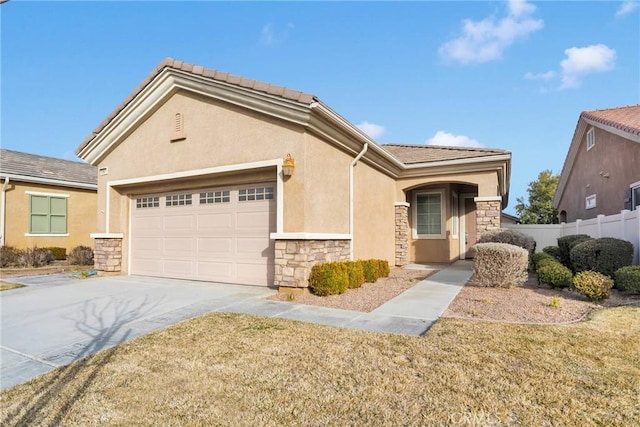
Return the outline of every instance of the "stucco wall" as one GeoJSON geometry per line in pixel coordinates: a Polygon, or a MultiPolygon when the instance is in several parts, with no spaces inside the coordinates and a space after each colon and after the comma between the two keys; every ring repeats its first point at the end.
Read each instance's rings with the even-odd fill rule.
{"type": "Polygon", "coordinates": [[[93,240],[89,237],[90,233],[95,231],[96,225],[97,196],[95,191],[18,182],[11,180],[6,192],[6,205],[5,245],[24,249],[36,246],[41,247],[54,246],[67,248],[67,252],[75,246],[82,245],[93,247],[93,240]],[[69,196],[67,200],[67,229],[69,236],[33,237],[24,235],[29,233],[29,212],[30,200],[27,191],[65,195],[69,196]]]}
{"type": "Polygon", "coordinates": [[[586,131],[583,136],[563,194],[558,206],[558,212],[567,211],[566,222],[572,222],[578,219],[588,219],[595,218],[598,214],[609,215],[619,213],[624,207],[624,195],[630,184],[640,181],[640,144],[610,133],[595,127],[595,146],[587,152],[586,143],[586,131]],[[586,210],[585,197],[596,194],[596,208],[586,210]]]}

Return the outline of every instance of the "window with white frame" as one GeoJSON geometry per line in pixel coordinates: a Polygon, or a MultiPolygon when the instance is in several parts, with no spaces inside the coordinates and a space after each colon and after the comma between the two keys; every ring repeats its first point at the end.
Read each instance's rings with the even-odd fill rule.
{"type": "Polygon", "coordinates": [[[159,207],[159,197],[142,197],[136,199],[136,207],[137,209],[146,208],[154,208],[159,207]]]}
{"type": "Polygon", "coordinates": [[[594,194],[587,197],[586,196],[585,203],[585,208],[588,209],[592,209],[596,207],[597,206],[596,201],[596,195],[594,194]]]}
{"type": "Polygon", "coordinates": [[[458,238],[459,230],[458,232],[459,226],[459,212],[458,197],[456,193],[452,193],[452,203],[451,207],[452,217],[452,238],[458,238]]]}
{"type": "Polygon", "coordinates": [[[50,234],[54,235],[67,233],[67,195],[59,197],[54,195],[38,194],[30,194],[29,230],[29,234],[50,234]]]}
{"type": "Polygon", "coordinates": [[[230,201],[230,190],[221,190],[223,191],[204,192],[200,193],[200,204],[208,204],[229,203],[230,201]]]}
{"type": "Polygon", "coordinates": [[[192,204],[192,194],[179,194],[177,195],[170,195],[166,196],[166,207],[173,206],[183,206],[192,204]]]}
{"type": "Polygon", "coordinates": [[[240,189],[238,195],[238,199],[240,202],[262,200],[269,200],[273,199],[274,191],[273,187],[257,187],[259,188],[254,188],[240,189]]]}
{"type": "Polygon", "coordinates": [[[414,238],[425,238],[440,239],[445,237],[445,216],[443,198],[444,200],[444,191],[431,191],[429,192],[414,192],[413,229],[414,238]]]}
{"type": "Polygon", "coordinates": [[[593,127],[587,132],[586,138],[587,150],[588,150],[592,149],[595,145],[595,131],[593,127]]]}
{"type": "Polygon", "coordinates": [[[631,210],[634,210],[639,209],[640,205],[640,184],[636,185],[638,186],[631,187],[631,210]]]}

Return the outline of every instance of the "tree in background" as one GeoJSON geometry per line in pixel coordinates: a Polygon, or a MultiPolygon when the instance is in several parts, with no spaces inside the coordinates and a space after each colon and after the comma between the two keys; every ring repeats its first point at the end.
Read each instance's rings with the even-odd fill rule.
{"type": "Polygon", "coordinates": [[[528,194],[528,205],[522,197],[518,198],[515,208],[522,224],[558,224],[558,210],[552,206],[552,201],[559,179],[559,175],[554,175],[551,170],[545,170],[540,172],[536,181],[530,182],[527,190],[528,194]]]}

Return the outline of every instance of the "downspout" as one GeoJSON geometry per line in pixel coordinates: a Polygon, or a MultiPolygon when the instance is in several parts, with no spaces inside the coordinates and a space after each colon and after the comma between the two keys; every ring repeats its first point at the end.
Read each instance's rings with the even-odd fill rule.
{"type": "Polygon", "coordinates": [[[0,247],[4,246],[5,242],[5,226],[6,204],[6,189],[9,183],[10,179],[8,176],[4,178],[4,182],[2,186],[0,201],[2,205],[2,209],[0,212],[0,247]]]}
{"type": "Polygon", "coordinates": [[[350,216],[349,221],[349,234],[351,235],[350,250],[350,260],[354,260],[354,239],[355,241],[354,232],[354,168],[356,164],[367,151],[369,143],[365,142],[362,150],[353,160],[350,165],[349,185],[350,185],[349,189],[350,207],[349,212],[350,216]]]}

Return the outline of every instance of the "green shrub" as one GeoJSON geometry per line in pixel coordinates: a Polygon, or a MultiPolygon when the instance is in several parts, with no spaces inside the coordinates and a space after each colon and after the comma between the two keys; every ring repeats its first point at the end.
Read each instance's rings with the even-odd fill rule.
{"type": "Polygon", "coordinates": [[[80,245],[72,249],[67,256],[68,262],[73,265],[93,265],[93,259],[94,255],[93,250],[89,247],[80,245]]]}
{"type": "Polygon", "coordinates": [[[378,280],[379,276],[378,264],[376,260],[369,259],[362,261],[365,280],[365,282],[372,283],[376,282],[378,280]]]}
{"type": "Polygon", "coordinates": [[[557,239],[558,243],[559,250],[560,256],[560,262],[567,267],[573,269],[571,264],[570,255],[570,251],[573,246],[578,243],[585,240],[591,239],[591,237],[585,234],[577,234],[575,235],[570,235],[561,237],[557,239]]]}
{"type": "Polygon", "coordinates": [[[375,260],[377,264],[378,272],[378,276],[381,277],[388,277],[390,273],[390,267],[388,262],[389,261],[377,259],[379,260],[375,260]]]}
{"type": "Polygon", "coordinates": [[[348,287],[351,288],[360,288],[365,281],[363,264],[359,261],[356,262],[352,261],[346,261],[345,264],[347,268],[348,278],[349,282],[348,287]]]}
{"type": "Polygon", "coordinates": [[[583,271],[576,274],[573,280],[573,287],[588,298],[594,301],[601,301],[608,298],[610,294],[610,291],[613,285],[613,279],[603,274],[593,271],[583,271]]]}
{"type": "Polygon", "coordinates": [[[546,260],[551,261],[557,261],[554,257],[545,252],[540,252],[533,254],[531,257],[531,263],[533,266],[536,271],[539,263],[546,260]]]}
{"type": "Polygon", "coordinates": [[[571,263],[575,272],[586,271],[595,271],[610,277],[614,276],[615,271],[622,267],[631,265],[633,258],[633,245],[629,242],[624,240],[607,237],[605,238],[591,239],[583,241],[577,244],[571,249],[570,254],[571,263]]]}
{"type": "Polygon", "coordinates": [[[572,284],[573,275],[571,270],[563,265],[558,261],[549,261],[542,264],[536,271],[538,278],[538,282],[548,284],[554,287],[561,288],[569,288],[572,284]]]}
{"type": "Polygon", "coordinates": [[[329,262],[317,264],[313,266],[309,277],[309,285],[310,291],[316,295],[323,296],[341,294],[345,292],[349,285],[349,277],[346,264],[342,262],[329,262]]]}
{"type": "Polygon", "coordinates": [[[629,291],[636,293],[640,293],[640,264],[635,266],[626,266],[621,268],[616,271],[614,275],[615,279],[615,287],[622,290],[629,291]]]}
{"type": "Polygon", "coordinates": [[[545,253],[553,257],[559,261],[561,261],[561,252],[559,247],[557,246],[548,246],[544,248],[543,249],[543,253],[545,253]]]}
{"type": "Polygon", "coordinates": [[[519,286],[525,283],[528,277],[528,252],[526,249],[513,245],[502,243],[478,243],[473,247],[475,254],[473,266],[476,281],[483,286],[504,287],[519,286]]]}
{"type": "Polygon", "coordinates": [[[22,251],[18,254],[17,265],[21,267],[38,268],[49,264],[55,260],[54,256],[51,251],[43,248],[34,247],[32,248],[28,248],[22,251]]]}
{"type": "Polygon", "coordinates": [[[12,267],[17,265],[18,260],[19,256],[22,251],[11,246],[2,246],[0,249],[0,268],[12,267]]]}
{"type": "Polygon", "coordinates": [[[65,260],[66,258],[66,248],[60,247],[45,247],[44,249],[51,251],[56,261],[57,260],[65,260]]]}
{"type": "Polygon", "coordinates": [[[536,243],[535,239],[532,237],[510,229],[501,228],[501,229],[490,230],[483,233],[480,236],[477,243],[503,243],[521,247],[528,251],[530,256],[535,253],[536,243]]]}

